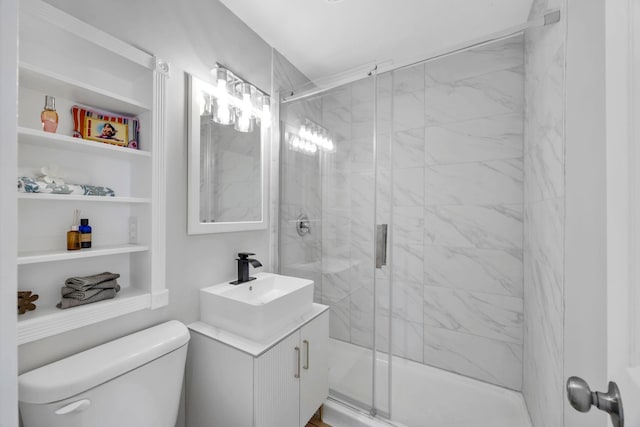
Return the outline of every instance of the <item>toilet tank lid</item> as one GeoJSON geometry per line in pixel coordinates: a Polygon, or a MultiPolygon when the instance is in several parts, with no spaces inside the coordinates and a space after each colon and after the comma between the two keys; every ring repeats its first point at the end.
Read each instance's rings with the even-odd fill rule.
{"type": "Polygon", "coordinates": [[[185,345],[189,340],[189,332],[185,325],[177,321],[173,320],[98,346],[20,375],[18,379],[19,385],[19,400],[26,403],[43,404],[59,401],[71,397],[108,381],[145,364],[185,345]]]}

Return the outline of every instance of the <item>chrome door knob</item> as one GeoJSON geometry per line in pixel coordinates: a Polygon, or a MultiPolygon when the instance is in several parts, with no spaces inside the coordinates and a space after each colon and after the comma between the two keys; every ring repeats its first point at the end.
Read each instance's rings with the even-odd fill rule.
{"type": "Polygon", "coordinates": [[[592,393],[586,381],[578,377],[570,377],[567,382],[567,395],[570,403],[573,408],[581,412],[588,412],[593,404],[593,400],[592,393]]]}
{"type": "Polygon", "coordinates": [[[570,377],[567,382],[567,396],[570,403],[573,408],[581,412],[588,412],[593,405],[610,415],[613,427],[624,427],[623,407],[620,392],[615,382],[609,382],[607,393],[599,392],[592,392],[586,381],[578,377],[570,377]]]}

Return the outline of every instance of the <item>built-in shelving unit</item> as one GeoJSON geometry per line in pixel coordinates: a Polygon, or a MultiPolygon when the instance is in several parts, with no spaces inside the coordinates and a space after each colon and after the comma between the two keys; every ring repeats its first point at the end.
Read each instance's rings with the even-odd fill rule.
{"type": "Polygon", "coordinates": [[[139,150],[113,145],[97,143],[93,141],[86,140],[65,135],[45,133],[38,129],[19,127],[18,129],[19,143],[25,145],[31,145],[42,148],[51,147],[62,150],[67,150],[73,152],[81,152],[101,156],[110,156],[124,158],[131,157],[150,158],[151,154],[149,151],[139,150]]]}
{"type": "Polygon", "coordinates": [[[44,251],[22,252],[18,253],[18,257],[17,264],[20,265],[79,259],[95,257],[100,257],[110,255],[124,254],[147,251],[150,249],[149,246],[129,244],[118,246],[103,246],[105,247],[93,246],[92,248],[77,251],[57,250],[44,251]]]}
{"type": "Polygon", "coordinates": [[[36,302],[37,310],[18,316],[18,343],[22,344],[140,310],[158,308],[168,303],[164,269],[165,245],[165,150],[164,146],[165,94],[168,65],[154,57],[80,21],[39,0],[22,0],[20,11],[20,39],[18,145],[18,175],[35,177],[42,167],[56,165],[66,183],[106,186],[114,190],[115,197],[18,192],[18,289],[31,291],[41,296],[36,302]],[[139,150],[72,137],[73,121],[70,110],[73,104],[139,119],[140,126],[139,150]],[[66,278],[100,273],[105,271],[120,273],[121,292],[113,299],[62,310],[55,307],[60,298],[60,288],[66,278]],[[66,236],[75,209],[81,210],[83,218],[88,218],[93,228],[93,248],[66,251],[66,236]],[[46,133],[41,130],[40,117],[45,95],[55,96],[59,121],[57,133],[46,133]]]}

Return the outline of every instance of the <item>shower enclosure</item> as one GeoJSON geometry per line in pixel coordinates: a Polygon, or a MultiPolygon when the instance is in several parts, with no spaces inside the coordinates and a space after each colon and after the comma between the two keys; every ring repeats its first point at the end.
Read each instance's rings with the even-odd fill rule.
{"type": "Polygon", "coordinates": [[[331,306],[330,388],[333,399],[406,426],[438,425],[510,427],[530,425],[521,392],[523,385],[524,270],[523,263],[524,209],[524,35],[518,34],[446,56],[370,77],[313,95],[283,102],[280,107],[281,139],[280,165],[279,272],[315,280],[315,301],[331,306]]]}

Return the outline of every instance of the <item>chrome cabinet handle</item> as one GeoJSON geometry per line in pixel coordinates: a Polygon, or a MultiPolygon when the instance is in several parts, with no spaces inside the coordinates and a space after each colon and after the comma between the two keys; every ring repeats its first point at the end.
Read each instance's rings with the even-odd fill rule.
{"type": "Polygon", "coordinates": [[[309,368],[309,342],[308,340],[304,340],[303,343],[305,346],[306,355],[305,364],[303,367],[303,369],[308,370],[309,368]]]}
{"type": "Polygon", "coordinates": [[[609,382],[607,392],[592,392],[589,387],[586,381],[579,377],[570,377],[567,382],[567,396],[570,403],[573,408],[581,412],[588,412],[592,406],[594,406],[610,415],[613,427],[624,427],[624,418],[622,401],[620,392],[615,382],[609,382]]]}
{"type": "Polygon", "coordinates": [[[300,361],[300,348],[296,346],[295,348],[297,361],[297,369],[295,375],[294,373],[294,378],[300,378],[300,366],[301,362],[300,361]]]}

